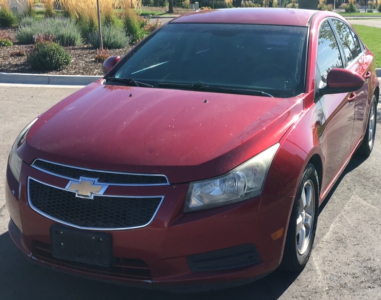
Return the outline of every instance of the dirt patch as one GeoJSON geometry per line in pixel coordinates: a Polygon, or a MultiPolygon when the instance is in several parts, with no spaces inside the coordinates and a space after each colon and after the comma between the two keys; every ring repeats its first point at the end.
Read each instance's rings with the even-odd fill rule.
{"type": "MultiPolygon", "coordinates": [[[[73,47],[64,47],[70,54],[72,58],[72,61],[70,65],[59,71],[53,71],[45,72],[37,70],[33,70],[27,62],[27,56],[11,56],[11,53],[18,51],[25,51],[27,54],[33,47],[33,45],[19,45],[15,37],[17,29],[13,28],[8,28],[6,29],[0,29],[1,33],[7,34],[11,39],[15,46],[7,47],[2,47],[0,50],[0,72],[13,73],[28,73],[43,74],[66,75],[103,75],[101,68],[102,64],[95,61],[95,56],[96,50],[88,45],[73,47]]],[[[108,50],[111,56],[124,56],[132,47],[127,47],[123,49],[108,50]]]]}

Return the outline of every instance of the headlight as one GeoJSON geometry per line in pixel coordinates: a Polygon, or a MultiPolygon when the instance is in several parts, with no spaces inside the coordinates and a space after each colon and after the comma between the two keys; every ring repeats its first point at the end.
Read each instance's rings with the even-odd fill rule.
{"type": "Polygon", "coordinates": [[[280,145],[276,144],[247,161],[228,173],[220,177],[203,181],[191,183],[188,190],[184,208],[184,213],[189,212],[207,209],[226,205],[242,201],[257,196],[261,194],[266,177],[272,161],[280,145]]]}
{"type": "Polygon", "coordinates": [[[21,132],[16,139],[12,148],[10,152],[9,159],[8,163],[11,171],[18,182],[19,182],[22,163],[22,159],[18,156],[17,151],[20,146],[25,142],[27,135],[32,125],[36,122],[38,118],[36,118],[25,127],[21,132]]]}

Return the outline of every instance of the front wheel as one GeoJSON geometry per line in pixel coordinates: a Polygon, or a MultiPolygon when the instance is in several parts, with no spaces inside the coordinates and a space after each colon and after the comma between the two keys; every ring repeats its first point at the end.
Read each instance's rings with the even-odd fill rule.
{"type": "Polygon", "coordinates": [[[364,157],[368,157],[372,151],[374,145],[376,129],[377,115],[377,100],[375,95],[373,95],[369,115],[367,127],[364,138],[357,152],[360,155],[364,157]]]}
{"type": "Polygon", "coordinates": [[[301,183],[299,187],[293,207],[289,223],[283,259],[281,267],[289,271],[301,271],[305,266],[310,256],[315,236],[318,214],[319,190],[319,183],[317,173],[315,168],[312,164],[308,164],[303,175],[301,183]]]}

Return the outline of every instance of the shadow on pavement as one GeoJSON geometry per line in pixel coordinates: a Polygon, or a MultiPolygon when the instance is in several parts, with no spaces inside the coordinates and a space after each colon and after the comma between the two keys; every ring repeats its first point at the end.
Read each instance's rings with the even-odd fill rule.
{"type": "Polygon", "coordinates": [[[136,300],[149,299],[153,300],[160,299],[170,300],[175,299],[187,300],[218,299],[269,299],[277,299],[285,292],[298,276],[298,274],[292,274],[280,271],[276,271],[268,276],[251,284],[229,289],[217,291],[193,294],[172,294],[168,292],[139,289],[91,280],[62,273],[31,263],[16,247],[13,243],[7,231],[0,236],[0,288],[2,300],[11,300],[36,299],[40,300],[81,299],[90,299],[94,300],[101,299],[123,299],[136,300]]]}
{"type": "Polygon", "coordinates": [[[319,214],[321,213],[329,201],[331,197],[342,180],[345,176],[353,170],[360,166],[361,164],[367,160],[367,158],[362,157],[358,155],[355,153],[351,159],[347,166],[334,185],[319,209],[319,214]]]}

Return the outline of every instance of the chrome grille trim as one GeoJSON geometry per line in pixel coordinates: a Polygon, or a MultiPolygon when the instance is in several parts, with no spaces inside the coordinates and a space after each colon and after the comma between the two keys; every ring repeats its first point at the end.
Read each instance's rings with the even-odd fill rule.
{"type": "MultiPolygon", "coordinates": [[[[47,170],[38,166],[38,162],[42,162],[48,164],[54,165],[79,171],[92,172],[101,174],[105,174],[126,176],[148,178],[155,178],[164,182],[160,183],[120,183],[106,182],[99,180],[97,182],[115,186],[164,186],[170,184],[168,179],[166,175],[160,174],[131,173],[125,172],[120,172],[108,171],[92,169],[77,167],[58,163],[49,161],[42,159],[37,159],[30,165],[34,168],[38,170],[47,174],[62,178],[69,180],[77,180],[80,178],[66,176],[56,173],[47,170]]],[[[85,176],[89,177],[93,178],[93,176],[85,176]]]]}
{"type": "Polygon", "coordinates": [[[46,183],[31,177],[28,177],[28,187],[27,185],[28,202],[29,206],[37,213],[51,220],[61,224],[80,229],[88,230],[111,231],[129,230],[134,229],[142,228],[148,226],[152,222],[160,208],[164,200],[165,196],[128,196],[102,195],[96,197],[100,197],[125,198],[140,198],[144,199],[149,198],[162,198],[157,208],[149,222],[145,224],[140,226],[128,227],[105,228],[93,227],[85,227],[63,221],[47,214],[35,207],[32,203],[30,195],[30,181],[32,180],[46,186],[64,191],[73,193],[74,192],[52,185],[46,183]]]}

